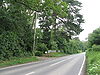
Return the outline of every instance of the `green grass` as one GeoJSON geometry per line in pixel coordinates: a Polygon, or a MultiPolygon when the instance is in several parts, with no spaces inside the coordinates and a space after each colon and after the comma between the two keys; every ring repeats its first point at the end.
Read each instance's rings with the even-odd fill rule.
{"type": "MultiPolygon", "coordinates": [[[[4,67],[11,66],[15,65],[22,64],[30,62],[38,61],[39,59],[37,57],[33,56],[31,57],[20,57],[12,58],[11,60],[1,61],[0,62],[0,67],[4,67]]],[[[67,55],[65,53],[57,52],[53,52],[51,53],[45,54],[42,56],[49,57],[59,57],[67,55]]]]}
{"type": "Polygon", "coordinates": [[[100,75],[100,51],[88,51],[87,54],[87,74],[90,75],[100,75]]]}
{"type": "Polygon", "coordinates": [[[45,54],[42,56],[51,57],[59,57],[67,55],[65,53],[57,52],[50,52],[52,53],[45,54]]]}
{"type": "MultiPolygon", "coordinates": [[[[4,67],[11,66],[15,65],[22,64],[30,62],[38,61],[39,59],[37,57],[33,56],[31,57],[20,57],[12,58],[11,60],[1,61],[0,62],[0,67],[4,67]]],[[[51,53],[45,54],[42,56],[49,57],[60,57],[66,55],[66,54],[59,52],[54,52],[56,53],[51,53]]]]}
{"type": "Polygon", "coordinates": [[[38,59],[34,56],[30,57],[18,57],[20,58],[17,57],[10,60],[2,61],[0,61],[0,67],[5,67],[14,65],[27,63],[29,62],[38,61],[38,59]]]}

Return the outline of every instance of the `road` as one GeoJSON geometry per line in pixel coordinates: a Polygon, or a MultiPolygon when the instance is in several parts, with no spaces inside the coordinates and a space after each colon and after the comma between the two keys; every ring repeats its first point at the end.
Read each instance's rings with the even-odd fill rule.
{"type": "Polygon", "coordinates": [[[68,56],[66,56],[58,58],[52,60],[48,60],[32,63],[25,64],[21,65],[14,66],[5,68],[0,68],[0,75],[82,75],[82,70],[85,58],[85,53],[79,53],[81,54],[76,54],[68,56]]]}

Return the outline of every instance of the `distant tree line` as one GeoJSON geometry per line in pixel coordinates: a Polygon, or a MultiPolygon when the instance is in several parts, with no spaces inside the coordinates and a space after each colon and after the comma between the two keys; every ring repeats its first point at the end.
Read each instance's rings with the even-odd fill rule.
{"type": "Polygon", "coordinates": [[[88,40],[88,44],[89,50],[94,51],[100,51],[100,27],[96,29],[90,34],[89,33],[88,40]]]}

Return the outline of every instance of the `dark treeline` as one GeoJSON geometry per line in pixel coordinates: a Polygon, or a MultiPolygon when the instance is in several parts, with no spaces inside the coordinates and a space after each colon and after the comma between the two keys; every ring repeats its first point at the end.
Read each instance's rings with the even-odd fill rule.
{"type": "Polygon", "coordinates": [[[86,48],[82,45],[85,44],[78,40],[80,39],[74,38],[73,40],[69,40],[72,39],[72,36],[80,35],[78,34],[84,30],[81,27],[81,23],[83,23],[84,22],[83,17],[79,12],[81,9],[81,3],[75,0],[35,0],[0,0],[0,60],[3,60],[10,59],[13,57],[17,57],[30,56],[34,55],[34,52],[40,52],[45,53],[45,51],[50,50],[61,50],[61,52],[70,53],[76,53],[80,51],[78,50],[83,50],[86,48]],[[38,21],[38,25],[37,27],[37,23],[38,21]]]}
{"type": "Polygon", "coordinates": [[[100,51],[100,27],[96,29],[90,34],[89,33],[88,40],[88,47],[89,49],[87,50],[92,51],[100,51]]]}

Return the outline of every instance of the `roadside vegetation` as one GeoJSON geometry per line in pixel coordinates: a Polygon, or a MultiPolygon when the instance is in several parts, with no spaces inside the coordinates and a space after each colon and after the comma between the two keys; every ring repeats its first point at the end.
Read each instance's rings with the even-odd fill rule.
{"type": "Polygon", "coordinates": [[[17,57],[10,59],[12,60],[8,60],[2,61],[0,59],[0,68],[3,67],[11,66],[15,65],[22,64],[30,62],[34,62],[39,60],[37,57],[33,56],[31,57],[19,57],[21,58],[17,57]]]}
{"type": "Polygon", "coordinates": [[[10,65],[21,64],[39,60],[35,57],[37,56],[56,57],[62,56],[70,54],[79,53],[85,51],[87,48],[87,69],[88,75],[99,75],[100,73],[100,26],[99,28],[95,30],[89,35],[88,40],[89,41],[85,42],[80,41],[78,37],[74,37],[80,34],[83,30],[81,25],[84,23],[83,15],[80,14],[81,7],[82,7],[80,2],[76,0],[0,0],[0,66],[6,66],[10,65]],[[57,52],[54,53],[48,53],[49,50],[53,50],[57,52]],[[47,53],[47,54],[45,53],[46,51],[47,53]],[[37,23],[38,21],[38,25],[37,23]]]}
{"type": "Polygon", "coordinates": [[[33,61],[37,58],[34,56],[43,56],[47,50],[56,50],[56,52],[58,52],[59,49],[61,53],[52,53],[46,55],[50,55],[50,57],[55,56],[61,56],[67,54],[72,54],[81,52],[85,50],[84,43],[80,41],[78,37],[74,38],[72,37],[79,35],[83,30],[81,26],[84,22],[83,15],[80,14],[81,7],[82,7],[80,2],[76,0],[1,0],[0,3],[0,65],[4,64],[1,62],[7,62],[7,64],[12,64],[28,62],[30,61],[31,63],[31,59],[32,57],[33,61]],[[8,63],[11,61],[13,63],[8,63]],[[27,58],[30,57],[29,60],[27,58]],[[38,21],[38,25],[37,23],[38,21]],[[25,58],[23,58],[24,56],[25,58]]]}
{"type": "Polygon", "coordinates": [[[88,43],[89,47],[87,51],[87,75],[100,75],[100,27],[98,28],[97,29],[93,31],[94,32],[90,34],[88,38],[88,41],[89,45],[88,43]]]}
{"type": "Polygon", "coordinates": [[[99,75],[100,73],[100,52],[96,51],[88,51],[87,54],[87,74],[90,75],[99,75]]]}

